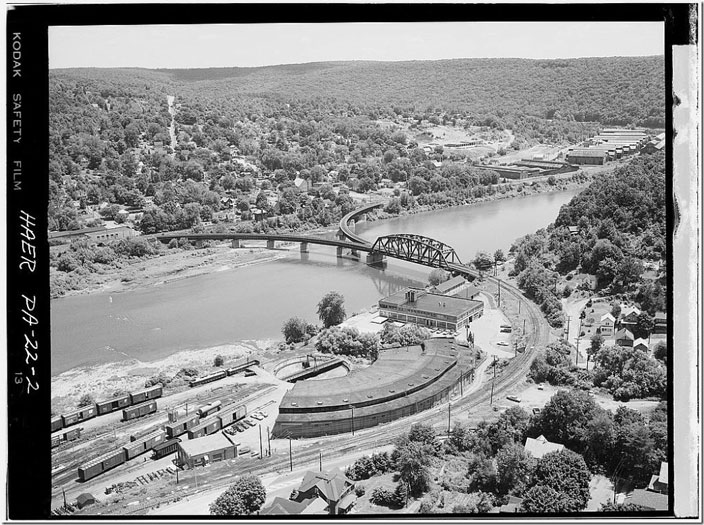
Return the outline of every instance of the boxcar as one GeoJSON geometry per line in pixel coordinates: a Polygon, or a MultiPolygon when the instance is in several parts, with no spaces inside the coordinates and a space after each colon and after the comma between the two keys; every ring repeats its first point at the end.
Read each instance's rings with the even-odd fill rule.
{"type": "Polygon", "coordinates": [[[80,427],[69,430],[68,430],[62,434],[61,435],[63,441],[72,441],[80,438],[81,431],[84,430],[80,427]]]}
{"type": "Polygon", "coordinates": [[[175,439],[170,439],[158,445],[154,446],[153,451],[152,459],[160,459],[173,453],[177,452],[178,448],[178,444],[182,441],[177,438],[173,438],[175,439]]]}
{"type": "Polygon", "coordinates": [[[163,390],[161,385],[156,385],[151,387],[150,387],[130,394],[131,398],[131,403],[133,405],[142,403],[145,401],[161,397],[163,390]]]}
{"type": "Polygon", "coordinates": [[[78,469],[78,476],[80,481],[84,482],[92,478],[125,462],[127,458],[123,449],[118,449],[105,454],[80,466],[78,469]]]}
{"type": "Polygon", "coordinates": [[[188,431],[188,439],[194,439],[215,433],[221,428],[221,424],[220,420],[215,416],[202,420],[200,424],[194,427],[188,431]]]}
{"type": "Polygon", "coordinates": [[[83,421],[96,417],[97,413],[95,405],[91,405],[63,415],[61,416],[63,421],[63,427],[67,427],[77,423],[83,421]]]}
{"type": "Polygon", "coordinates": [[[243,405],[233,407],[227,407],[221,411],[217,413],[216,417],[221,420],[221,428],[224,428],[230,425],[243,418],[246,414],[246,407],[243,405]]]}
{"type": "Polygon", "coordinates": [[[56,435],[51,437],[51,448],[55,448],[59,446],[62,442],[61,436],[60,435],[56,435]]]}
{"type": "Polygon", "coordinates": [[[222,403],[218,400],[199,408],[197,411],[198,415],[202,418],[206,417],[213,414],[215,412],[220,411],[222,403]]]}
{"type": "Polygon", "coordinates": [[[96,405],[98,415],[106,414],[126,407],[131,405],[132,403],[130,394],[127,394],[111,399],[103,401],[97,402],[96,405]]]}
{"type": "Polygon", "coordinates": [[[165,432],[162,430],[157,430],[141,438],[122,447],[126,456],[126,461],[140,455],[165,441],[165,432]]]}
{"type": "Polygon", "coordinates": [[[221,371],[207,376],[205,376],[202,378],[195,379],[190,382],[191,387],[199,386],[205,384],[224,378],[228,374],[224,371],[221,371]]]}
{"type": "Polygon", "coordinates": [[[62,416],[56,416],[51,418],[51,432],[54,432],[63,428],[63,423],[62,416]]]}
{"type": "Polygon", "coordinates": [[[199,424],[200,418],[197,413],[180,420],[173,423],[167,423],[165,426],[166,433],[168,438],[171,439],[181,435],[185,433],[192,428],[199,424]]]}
{"type": "Polygon", "coordinates": [[[157,411],[157,402],[153,400],[138,405],[129,407],[123,410],[123,415],[122,420],[126,421],[138,418],[153,413],[157,411]]]}

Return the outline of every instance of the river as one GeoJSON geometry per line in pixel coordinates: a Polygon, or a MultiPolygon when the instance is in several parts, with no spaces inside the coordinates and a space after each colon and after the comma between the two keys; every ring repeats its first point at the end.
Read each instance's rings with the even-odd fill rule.
{"type": "MultiPolygon", "coordinates": [[[[383,271],[350,259],[337,259],[334,248],[310,245],[311,253],[304,257],[296,250],[282,259],[175,281],[157,286],[118,293],[101,293],[53,300],[51,304],[52,374],[56,375],[72,368],[136,358],[142,361],[157,360],[179,351],[213,347],[248,340],[280,338],[280,328],[285,320],[295,315],[317,323],[316,304],[327,291],[336,290],[345,297],[345,307],[348,314],[369,308],[382,297],[404,286],[425,284],[430,268],[391,259],[383,271]]],[[[357,232],[369,239],[392,233],[414,233],[434,238],[454,247],[462,262],[469,262],[479,250],[493,252],[500,248],[506,252],[515,239],[545,226],[554,221],[561,206],[569,201],[580,190],[570,190],[445,209],[381,221],[357,224],[357,232]]]]}

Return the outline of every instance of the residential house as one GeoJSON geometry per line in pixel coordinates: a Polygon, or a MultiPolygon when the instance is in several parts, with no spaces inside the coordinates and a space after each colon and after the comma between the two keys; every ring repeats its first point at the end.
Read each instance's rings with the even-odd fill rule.
{"type": "Polygon", "coordinates": [[[303,192],[307,192],[310,188],[310,186],[309,182],[305,179],[299,177],[295,177],[294,184],[297,189],[303,192]]]}
{"type": "Polygon", "coordinates": [[[633,329],[636,325],[638,320],[638,316],[642,313],[639,309],[635,307],[626,306],[622,306],[619,321],[619,326],[622,328],[633,329]]]}
{"type": "Polygon", "coordinates": [[[541,458],[546,454],[552,452],[557,452],[562,450],[566,447],[562,444],[550,442],[542,435],[535,439],[528,437],[524,446],[525,451],[537,459],[541,458]]]}
{"type": "Polygon", "coordinates": [[[663,334],[667,333],[667,315],[663,312],[656,312],[654,316],[654,325],[652,333],[657,334],[663,334]]]}
{"type": "Polygon", "coordinates": [[[579,227],[575,225],[571,225],[573,226],[568,226],[568,229],[571,236],[577,236],[579,233],[579,227]]]}
{"type": "Polygon", "coordinates": [[[653,474],[649,484],[647,490],[664,494],[669,494],[669,466],[668,462],[661,462],[660,470],[658,474],[653,474]]]}
{"type": "Polygon", "coordinates": [[[270,505],[260,511],[258,515],[303,515],[320,514],[327,515],[327,502],[321,498],[312,498],[301,501],[302,502],[293,501],[280,497],[276,497],[270,505]]]}
{"type": "Polygon", "coordinates": [[[610,313],[606,313],[601,317],[599,326],[596,333],[606,336],[610,336],[614,334],[616,319],[610,313]]]}
{"type": "Polygon", "coordinates": [[[523,498],[509,495],[507,504],[501,506],[499,512],[502,513],[515,513],[519,512],[520,507],[523,501],[523,498]]]}
{"type": "Polygon", "coordinates": [[[632,332],[626,329],[621,329],[616,332],[615,336],[615,343],[620,346],[628,347],[632,347],[634,342],[634,337],[632,332]]]}
{"type": "Polygon", "coordinates": [[[293,500],[299,502],[314,498],[320,498],[326,502],[328,514],[334,515],[347,513],[356,500],[356,496],[354,492],[354,483],[343,475],[338,469],[321,472],[314,472],[310,471],[306,472],[302,482],[297,491],[293,500]]]}
{"type": "Polygon", "coordinates": [[[649,350],[648,342],[647,340],[642,338],[639,338],[634,340],[633,347],[636,350],[641,350],[647,353],[649,350]]]}
{"type": "Polygon", "coordinates": [[[636,489],[626,497],[624,503],[638,505],[649,511],[668,511],[669,498],[668,495],[641,489],[636,489]]]}

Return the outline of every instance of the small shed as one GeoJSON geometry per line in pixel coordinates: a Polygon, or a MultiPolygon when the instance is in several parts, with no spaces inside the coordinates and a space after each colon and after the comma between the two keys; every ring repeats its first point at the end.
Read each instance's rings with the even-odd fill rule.
{"type": "Polygon", "coordinates": [[[92,494],[88,493],[81,493],[77,498],[76,502],[79,509],[83,509],[85,507],[96,503],[96,499],[92,494]]]}

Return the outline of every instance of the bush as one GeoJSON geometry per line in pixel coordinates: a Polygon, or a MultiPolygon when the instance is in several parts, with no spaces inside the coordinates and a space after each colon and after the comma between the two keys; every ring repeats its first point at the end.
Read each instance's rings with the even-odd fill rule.
{"type": "Polygon", "coordinates": [[[364,495],[365,493],[365,487],[361,484],[357,484],[355,487],[355,495],[358,497],[360,497],[364,495]]]}
{"type": "Polygon", "coordinates": [[[95,398],[90,394],[85,394],[79,399],[78,403],[78,407],[80,408],[88,406],[95,404],[95,398]]]}
{"type": "Polygon", "coordinates": [[[304,320],[294,316],[285,322],[282,328],[282,332],[285,338],[286,343],[295,343],[302,342],[308,334],[308,330],[309,324],[304,320]]]}
{"type": "Polygon", "coordinates": [[[216,367],[220,367],[224,365],[224,360],[223,356],[219,355],[217,355],[214,359],[214,366],[216,367]]]}
{"type": "Polygon", "coordinates": [[[370,498],[370,502],[376,505],[391,507],[397,507],[399,506],[397,497],[396,493],[384,487],[376,487],[373,491],[370,498]]]}

